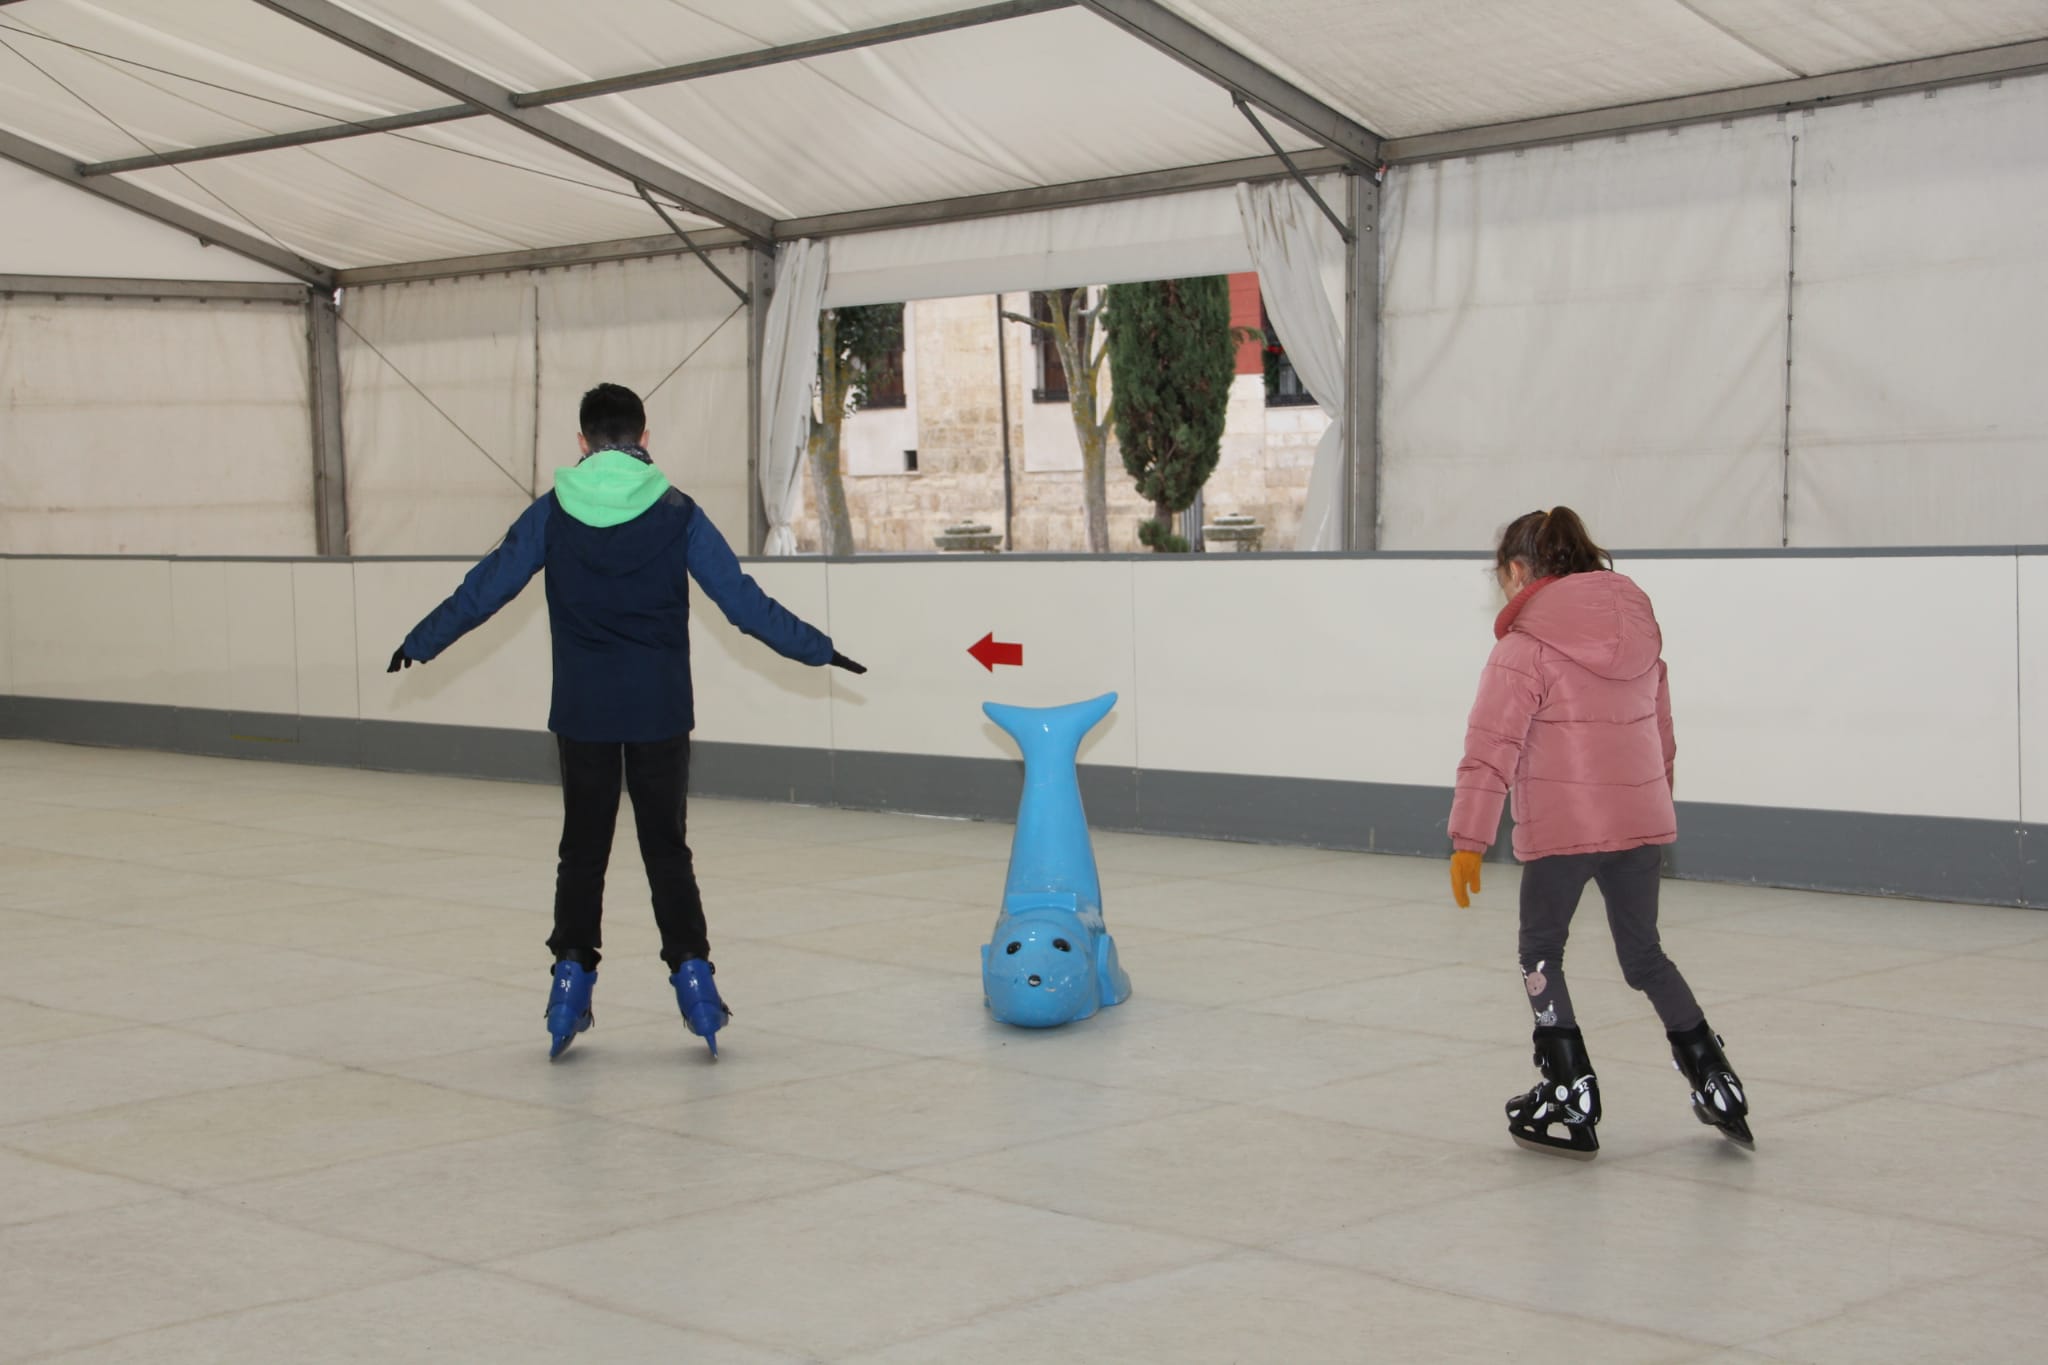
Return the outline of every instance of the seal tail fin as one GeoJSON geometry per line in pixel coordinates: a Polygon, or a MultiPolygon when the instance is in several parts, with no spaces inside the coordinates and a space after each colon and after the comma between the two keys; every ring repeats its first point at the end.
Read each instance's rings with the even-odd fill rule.
{"type": "Polygon", "coordinates": [[[1077,755],[1082,739],[1114,708],[1118,694],[1108,693],[1091,700],[1043,709],[984,703],[984,713],[1016,741],[1025,761],[1025,780],[1004,896],[1072,892],[1083,915],[1100,917],[1100,885],[1078,784],[1077,755]]]}
{"type": "Polygon", "coordinates": [[[1074,763],[1081,741],[1113,708],[1119,697],[1112,692],[1087,701],[1053,707],[1035,708],[984,702],[983,712],[1017,742],[1026,762],[1027,778],[1046,769],[1074,763]]]}

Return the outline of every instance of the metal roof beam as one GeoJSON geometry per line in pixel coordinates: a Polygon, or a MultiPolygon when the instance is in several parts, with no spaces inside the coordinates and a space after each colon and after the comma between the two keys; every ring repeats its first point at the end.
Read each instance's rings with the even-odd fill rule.
{"type": "Polygon", "coordinates": [[[1376,168],[1382,160],[1381,139],[1374,132],[1290,83],[1155,0],[1082,0],[1088,9],[1200,75],[1262,109],[1317,143],[1345,154],[1357,167],[1376,168]]]}
{"type": "Polygon", "coordinates": [[[309,297],[309,286],[300,284],[230,281],[15,274],[0,274],[0,296],[20,294],[59,297],[166,299],[194,299],[230,302],[268,302],[303,306],[309,297]]]}
{"type": "MultiPolygon", "coordinates": [[[[1012,0],[995,4],[691,63],[529,92],[512,93],[512,105],[526,109],[749,70],[968,28],[1009,19],[1074,7],[1080,0],[1012,0]]],[[[484,117],[485,111],[466,103],[166,152],[87,164],[82,169],[87,176],[113,174],[300,146],[484,117]]]]}
{"type": "Polygon", "coordinates": [[[173,150],[81,165],[79,174],[89,177],[153,169],[157,167],[216,159],[482,117],[481,112],[466,104],[372,118],[355,122],[184,149],[173,150]]]}
{"type": "Polygon", "coordinates": [[[311,285],[332,288],[333,271],[269,240],[250,234],[116,178],[84,178],[76,161],[66,155],[5,130],[0,130],[0,156],[189,234],[206,243],[222,247],[311,285]]]}
{"type": "MultiPolygon", "coordinates": [[[[689,254],[689,248],[671,233],[661,235],[413,262],[350,268],[338,272],[337,281],[342,287],[413,282],[501,272],[542,269],[689,254]]],[[[747,244],[748,238],[727,229],[711,229],[691,234],[697,246],[714,251],[747,244]]]]}
{"type": "MultiPolygon", "coordinates": [[[[1135,199],[1288,177],[1290,171],[1277,157],[1265,156],[1176,169],[781,221],[777,224],[778,238],[822,237],[1135,199]]],[[[337,273],[342,287],[409,282],[497,272],[536,269],[683,254],[688,249],[673,236],[656,236],[419,262],[351,268],[337,273]]],[[[1296,167],[1312,175],[1345,169],[1348,160],[1338,153],[1316,149],[1292,155],[1296,167]]],[[[746,245],[746,239],[735,233],[715,230],[691,234],[697,245],[714,250],[746,245]]]]}
{"type": "Polygon", "coordinates": [[[1778,112],[2048,70],[2048,39],[1824,75],[1576,113],[1387,140],[1382,147],[1388,164],[1410,163],[1778,112]]]}
{"type": "Polygon", "coordinates": [[[998,3],[747,52],[514,95],[514,104],[524,108],[592,98],[831,55],[1074,7],[1080,0],[1009,0],[998,3]]]}
{"type": "MultiPolygon", "coordinates": [[[[828,236],[1121,201],[1288,177],[1291,171],[1278,157],[1262,156],[1223,162],[867,210],[860,210],[778,222],[778,236],[786,239],[828,236]]],[[[1342,153],[1318,149],[1292,154],[1294,165],[1305,173],[1316,174],[1345,169],[1349,159],[1342,153]]]]}
{"type": "Polygon", "coordinates": [[[693,212],[704,215],[766,245],[773,238],[773,222],[768,214],[555,111],[517,107],[512,91],[412,41],[325,0],[255,0],[260,4],[355,50],[628,181],[668,195],[693,212]]]}

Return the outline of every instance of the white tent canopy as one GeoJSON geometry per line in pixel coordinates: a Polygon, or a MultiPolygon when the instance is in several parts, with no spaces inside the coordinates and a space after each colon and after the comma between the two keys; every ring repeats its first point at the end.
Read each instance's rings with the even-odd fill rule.
{"type": "MultiPolygon", "coordinates": [[[[1692,489],[1658,544],[1794,544],[1795,526],[1820,539],[1986,540],[2048,501],[2048,481],[2031,479],[1998,513],[1873,502],[1858,489],[1873,461],[1941,489],[1941,464],[1996,429],[2003,469],[2048,439],[2048,413],[2003,380],[1999,358],[2038,353],[2028,296],[2048,261],[2026,226],[2048,207],[2048,81],[1862,120],[1871,98],[2048,71],[2048,0],[14,0],[0,4],[0,331],[37,325],[9,297],[109,291],[93,325],[109,334],[170,325],[162,280],[216,282],[185,291],[267,307],[283,282],[309,284],[304,344],[317,546],[347,549],[346,506],[371,535],[358,552],[463,551],[547,465],[577,299],[681,299],[658,323],[658,370],[692,353],[738,299],[754,299],[666,399],[677,413],[716,414],[697,434],[727,518],[754,514],[762,441],[785,423],[694,386],[735,379],[741,351],[757,398],[778,243],[837,238],[825,300],[853,302],[1250,268],[1234,186],[1295,176],[1313,179],[1350,238],[1341,290],[1344,546],[1462,547],[1483,533],[1455,489],[1552,488],[1624,473],[1653,490],[1692,489]],[[2001,278],[1950,296],[1939,328],[1886,308],[1870,266],[1964,281],[1922,234],[1872,231],[1857,209],[1900,188],[1887,180],[1885,145],[1913,146],[1920,165],[1973,147],[1939,183],[2005,261],[2001,278]],[[1937,354],[1968,379],[1920,394],[1913,445],[1878,455],[1889,439],[1864,396],[1899,392],[1889,367],[1937,354]],[[362,488],[343,498],[342,436],[446,440],[451,482],[427,488],[393,450],[355,451],[362,488]],[[465,543],[380,540],[376,527],[458,525],[465,543]],[[578,265],[612,270],[585,287],[521,273],[578,265]],[[1799,137],[1831,160],[1798,187],[1799,137]],[[1815,109],[1771,134],[1742,116],[1815,109]],[[434,301],[369,293],[441,279],[434,301]],[[475,347],[475,366],[434,354],[431,342],[475,347]],[[1795,253],[1792,220],[1809,211],[1818,231],[1795,253]],[[1700,280],[1722,292],[1703,314],[1687,296],[1700,280]],[[1608,425],[1588,430],[1583,402],[1598,401],[1608,425]],[[1570,160],[1570,147],[1597,138],[1607,152],[1570,160]]],[[[62,374],[88,400],[99,375],[90,326],[62,329],[62,374]]],[[[163,466],[218,439],[218,422],[160,422],[163,466]]],[[[1573,495],[1632,507],[1626,479],[1573,495]]],[[[256,335],[233,325],[175,323],[197,337],[256,335]]],[[[28,438],[0,411],[0,445],[28,438]]]]}
{"type": "MultiPolygon", "coordinates": [[[[1268,147],[1230,103],[1243,92],[1290,152],[1318,144],[1294,125],[1326,114],[1349,135],[1320,140],[1351,155],[1385,137],[1394,159],[1433,135],[2025,44],[1990,63],[2014,69],[2047,63],[2048,5],[2038,0],[1892,0],[1789,6],[1770,0],[1581,0],[1537,6],[1514,0],[1193,0],[1023,1],[962,11],[961,0],[738,0],[681,7],[664,0],[493,0],[263,0],[17,0],[0,11],[0,128],[75,164],[97,165],[443,109],[450,122],[105,175],[331,268],[361,267],[625,238],[664,231],[628,178],[638,168],[658,191],[696,185],[753,213],[771,236],[817,235],[823,218],[1262,158],[1268,147]],[[525,94],[698,63],[718,73],[509,111],[566,125],[621,153],[608,169],[429,84],[422,54],[495,90],[525,94]],[[789,46],[892,33],[923,33],[796,60],[789,46]]],[[[87,238],[65,273],[132,274],[87,238]]]]}

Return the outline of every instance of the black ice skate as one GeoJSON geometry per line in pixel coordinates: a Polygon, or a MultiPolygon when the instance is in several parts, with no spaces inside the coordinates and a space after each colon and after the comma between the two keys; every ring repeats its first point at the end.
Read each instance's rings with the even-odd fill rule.
{"type": "Polygon", "coordinates": [[[1596,1155],[1599,1144],[1594,1130],[1601,1116],[1597,1083],[1579,1028],[1539,1027],[1533,1032],[1534,1062],[1544,1078],[1535,1088],[1506,1102],[1509,1132],[1517,1144],[1533,1151],[1585,1160],[1596,1155]]]}
{"type": "Polygon", "coordinates": [[[1695,1114],[1702,1123],[1718,1128],[1725,1137],[1749,1150],[1755,1145],[1746,1120],[1747,1106],[1742,1086],[1722,1050],[1722,1040],[1704,1020],[1686,1032],[1666,1032],[1672,1047],[1675,1066],[1692,1086],[1691,1100],[1695,1114]]]}

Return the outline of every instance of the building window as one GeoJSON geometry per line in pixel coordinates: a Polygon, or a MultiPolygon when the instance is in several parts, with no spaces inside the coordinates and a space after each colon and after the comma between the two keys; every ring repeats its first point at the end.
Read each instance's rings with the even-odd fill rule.
{"type": "Polygon", "coordinates": [[[884,358],[880,371],[869,383],[863,410],[882,409],[901,409],[907,407],[907,396],[904,373],[904,341],[900,329],[897,344],[884,358]]]}
{"type": "MultiPolygon", "coordinates": [[[[1035,326],[1032,330],[1037,372],[1033,395],[1034,401],[1045,403],[1069,401],[1068,381],[1055,337],[1045,327],[1035,326]]],[[[1065,316],[1070,316],[1070,301],[1076,290],[1069,289],[1049,292],[1034,291],[1031,295],[1031,316],[1035,323],[1050,323],[1055,307],[1065,316]]]]}
{"type": "Polygon", "coordinates": [[[1267,407],[1314,406],[1317,400],[1306,389],[1287,356],[1285,349],[1273,328],[1270,317],[1261,306],[1261,320],[1266,340],[1264,351],[1265,398],[1267,407]]]}

